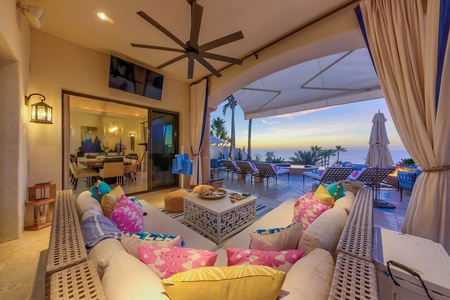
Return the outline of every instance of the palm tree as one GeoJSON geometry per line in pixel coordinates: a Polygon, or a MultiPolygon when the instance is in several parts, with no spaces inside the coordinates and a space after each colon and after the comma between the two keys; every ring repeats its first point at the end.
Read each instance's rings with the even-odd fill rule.
{"type": "Polygon", "coordinates": [[[227,140],[227,132],[225,126],[224,126],[226,121],[223,119],[219,117],[215,118],[214,118],[211,123],[211,129],[210,134],[218,138],[223,140],[227,140]]]}
{"type": "Polygon", "coordinates": [[[319,156],[322,157],[322,166],[329,166],[330,162],[330,157],[334,155],[335,154],[335,150],[333,149],[326,149],[324,150],[320,150],[319,152],[319,156]]]}
{"type": "Polygon", "coordinates": [[[231,131],[230,152],[230,158],[233,158],[233,154],[235,147],[235,108],[237,104],[237,101],[233,95],[229,95],[229,96],[222,101],[222,102],[226,102],[224,106],[223,107],[223,114],[226,115],[226,111],[227,111],[229,107],[231,111],[231,131]]]}
{"type": "Polygon", "coordinates": [[[251,140],[252,123],[252,119],[249,119],[248,128],[248,142],[247,157],[247,161],[252,161],[252,157],[251,140]]]}
{"type": "Polygon", "coordinates": [[[342,145],[337,145],[336,148],[336,150],[335,150],[337,154],[337,165],[341,165],[341,163],[339,159],[339,156],[340,152],[346,152],[348,151],[344,148],[340,146],[342,145]]]}
{"type": "Polygon", "coordinates": [[[303,151],[299,150],[296,152],[294,152],[295,157],[289,157],[290,161],[294,164],[307,165],[315,165],[319,161],[319,157],[318,157],[316,152],[312,151],[303,151]]]}

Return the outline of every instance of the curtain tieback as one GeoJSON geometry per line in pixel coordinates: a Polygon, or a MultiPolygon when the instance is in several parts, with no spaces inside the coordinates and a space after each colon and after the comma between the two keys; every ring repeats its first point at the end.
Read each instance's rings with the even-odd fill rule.
{"type": "Polygon", "coordinates": [[[447,170],[450,170],[450,165],[445,165],[447,166],[441,166],[426,168],[422,168],[422,172],[439,172],[447,170]]]}
{"type": "Polygon", "coordinates": [[[200,153],[194,153],[193,156],[200,156],[200,153]]]}

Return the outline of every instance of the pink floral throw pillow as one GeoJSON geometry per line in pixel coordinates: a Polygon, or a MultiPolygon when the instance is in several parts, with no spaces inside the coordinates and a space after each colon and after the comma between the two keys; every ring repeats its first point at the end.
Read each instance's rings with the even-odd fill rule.
{"type": "Polygon", "coordinates": [[[214,266],[218,254],[210,251],[170,246],[139,246],[138,249],[140,260],[156,274],[162,279],[167,278],[177,273],[205,266],[214,266]]]}
{"type": "Polygon", "coordinates": [[[281,271],[288,272],[292,265],[296,263],[303,255],[305,251],[303,250],[294,250],[272,251],[253,250],[249,249],[232,248],[228,248],[227,251],[228,262],[228,266],[241,265],[247,264],[254,265],[268,266],[281,271]]]}
{"type": "Polygon", "coordinates": [[[136,204],[132,202],[129,198],[124,195],[121,195],[120,198],[111,214],[111,219],[121,231],[134,233],[144,231],[144,226],[143,213],[136,204]]]}
{"type": "Polygon", "coordinates": [[[297,200],[294,206],[294,212],[292,222],[298,222],[301,220],[303,223],[303,230],[306,230],[312,222],[324,212],[332,207],[321,203],[312,193],[308,193],[303,196],[297,200]]]}

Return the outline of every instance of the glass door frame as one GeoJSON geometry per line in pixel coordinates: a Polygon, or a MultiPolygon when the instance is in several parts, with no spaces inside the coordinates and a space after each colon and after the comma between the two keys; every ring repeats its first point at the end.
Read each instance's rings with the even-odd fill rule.
{"type": "MultiPolygon", "coordinates": [[[[70,180],[70,168],[67,162],[71,153],[70,146],[70,96],[82,97],[84,98],[130,106],[141,108],[147,110],[147,124],[151,124],[151,117],[153,112],[169,114],[174,116],[173,133],[174,138],[173,143],[173,147],[176,154],[179,150],[179,113],[162,109],[158,109],[141,105],[129,103],[108,98],[90,95],[66,90],[62,90],[61,105],[62,103],[61,119],[62,129],[62,158],[62,189],[71,189],[70,180]]],[[[135,193],[128,193],[131,195],[150,192],[156,190],[169,188],[178,186],[178,176],[176,176],[174,185],[161,187],[155,189],[152,185],[152,174],[150,166],[151,160],[150,151],[147,151],[147,159],[149,166],[147,169],[147,190],[141,190],[135,193]]],[[[147,138],[147,149],[151,149],[151,139],[147,138]]],[[[151,125],[147,131],[149,136],[151,136],[151,125]]]]}

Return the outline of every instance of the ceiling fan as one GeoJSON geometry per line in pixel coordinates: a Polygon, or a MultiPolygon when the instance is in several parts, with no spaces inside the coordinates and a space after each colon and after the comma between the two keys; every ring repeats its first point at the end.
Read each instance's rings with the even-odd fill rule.
{"type": "Polygon", "coordinates": [[[207,52],[207,51],[244,38],[242,32],[240,31],[222,37],[202,45],[199,45],[198,42],[203,10],[202,6],[196,3],[196,0],[186,0],[191,6],[191,21],[190,40],[184,43],[143,11],[138,11],[137,14],[159,30],[178,44],[182,49],[132,43],[131,46],[135,47],[161,50],[184,53],[156,67],[159,69],[163,68],[184,58],[188,58],[188,79],[193,79],[194,61],[196,60],[217,77],[221,76],[220,72],[215,69],[205,58],[226,62],[241,65],[243,60],[217,54],[207,52]]]}

